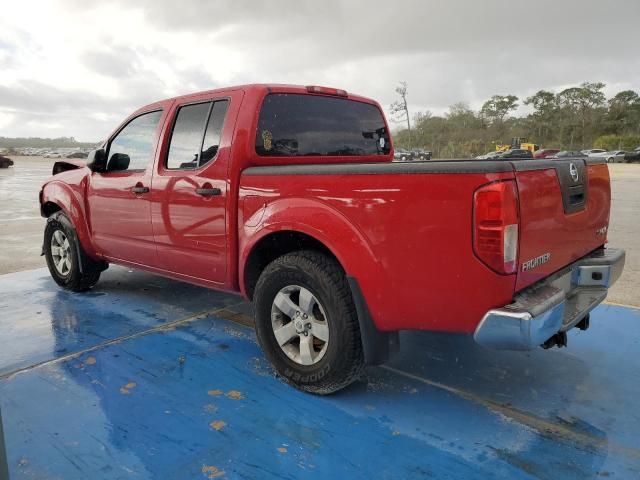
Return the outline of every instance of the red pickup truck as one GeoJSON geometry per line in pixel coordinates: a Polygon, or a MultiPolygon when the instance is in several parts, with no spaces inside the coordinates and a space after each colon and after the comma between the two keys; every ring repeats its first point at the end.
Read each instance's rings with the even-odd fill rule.
{"type": "Polygon", "coordinates": [[[609,171],[603,159],[521,160],[465,160],[394,163],[390,129],[377,102],[336,89],[312,86],[251,85],[209,91],[165,100],[141,108],[124,121],[85,164],[77,161],[56,162],[53,176],[40,191],[41,213],[47,219],[43,249],[52,278],[62,287],[79,292],[91,288],[110,263],[137,268],[206,287],[238,293],[253,301],[258,341],[279,374],[299,389],[328,394],[349,384],[360,375],[365,364],[381,364],[398,345],[398,330],[415,329],[473,334],[476,341],[492,348],[523,349],[566,344],[566,330],[589,327],[589,312],[602,301],[624,267],[624,250],[605,248],[610,208],[609,171]]]}

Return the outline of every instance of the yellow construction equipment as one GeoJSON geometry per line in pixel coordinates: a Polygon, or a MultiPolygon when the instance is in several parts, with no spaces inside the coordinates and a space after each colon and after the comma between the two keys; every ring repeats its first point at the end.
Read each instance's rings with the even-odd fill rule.
{"type": "Polygon", "coordinates": [[[506,144],[496,143],[496,151],[504,151],[512,149],[523,149],[531,151],[532,153],[540,149],[539,144],[529,143],[527,137],[513,137],[511,140],[511,144],[506,144]]]}

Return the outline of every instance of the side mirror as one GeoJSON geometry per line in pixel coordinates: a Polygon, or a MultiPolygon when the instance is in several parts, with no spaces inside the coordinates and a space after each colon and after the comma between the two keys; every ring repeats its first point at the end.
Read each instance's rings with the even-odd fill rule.
{"type": "Polygon", "coordinates": [[[128,154],[122,153],[114,153],[110,158],[107,164],[107,168],[106,170],[110,172],[115,171],[124,171],[128,169],[130,162],[130,158],[128,154]]]}
{"type": "Polygon", "coordinates": [[[106,153],[105,149],[101,148],[90,152],[87,158],[87,166],[91,171],[96,172],[102,172],[106,171],[107,163],[106,153]]]}

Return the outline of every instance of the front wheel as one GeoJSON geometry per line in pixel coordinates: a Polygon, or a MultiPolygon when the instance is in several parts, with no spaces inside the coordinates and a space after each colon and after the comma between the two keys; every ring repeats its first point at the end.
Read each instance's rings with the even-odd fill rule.
{"type": "Polygon", "coordinates": [[[102,271],[108,266],[102,262],[96,261],[88,257],[77,240],[75,229],[65,214],[61,212],[57,212],[47,219],[44,235],[44,252],[48,268],[53,279],[60,286],[66,289],[77,292],[86,291],[96,284],[102,271]]]}
{"type": "Polygon", "coordinates": [[[257,337],[267,357],[280,375],[289,383],[302,390],[318,394],[329,394],[348,386],[361,375],[364,365],[364,360],[357,316],[350,289],[343,271],[336,261],[326,255],[313,251],[301,251],[287,254],[275,260],[265,268],[257,283],[254,298],[257,337]]]}

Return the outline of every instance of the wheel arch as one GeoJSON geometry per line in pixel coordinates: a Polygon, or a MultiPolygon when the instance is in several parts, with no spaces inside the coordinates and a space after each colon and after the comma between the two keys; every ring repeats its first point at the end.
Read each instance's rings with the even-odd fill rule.
{"type": "Polygon", "coordinates": [[[47,201],[43,203],[42,203],[40,208],[42,217],[47,218],[49,217],[58,211],[62,210],[62,207],[55,202],[51,201],[47,201]]]}
{"type": "Polygon", "coordinates": [[[252,298],[253,288],[261,271],[266,267],[265,258],[272,259],[292,251],[304,249],[318,250],[334,258],[346,274],[357,278],[379,272],[380,266],[366,238],[348,218],[332,207],[316,200],[303,198],[279,199],[263,207],[262,211],[256,212],[252,217],[245,215],[247,222],[240,230],[239,241],[239,280],[241,293],[248,298],[252,298]],[[261,217],[257,226],[249,227],[256,215],[261,217]]]}
{"type": "Polygon", "coordinates": [[[291,252],[303,250],[312,250],[321,252],[335,260],[344,270],[344,266],[330,248],[313,236],[298,230],[284,229],[266,233],[257,240],[247,255],[241,273],[242,291],[249,299],[253,298],[254,290],[260,275],[267,265],[277,258],[291,252]]]}
{"type": "Polygon", "coordinates": [[[48,218],[57,212],[62,211],[67,217],[76,231],[76,235],[84,250],[91,258],[98,259],[96,251],[91,240],[90,232],[84,209],[69,185],[59,182],[50,182],[45,184],[40,193],[40,211],[42,217],[48,218]]]}

